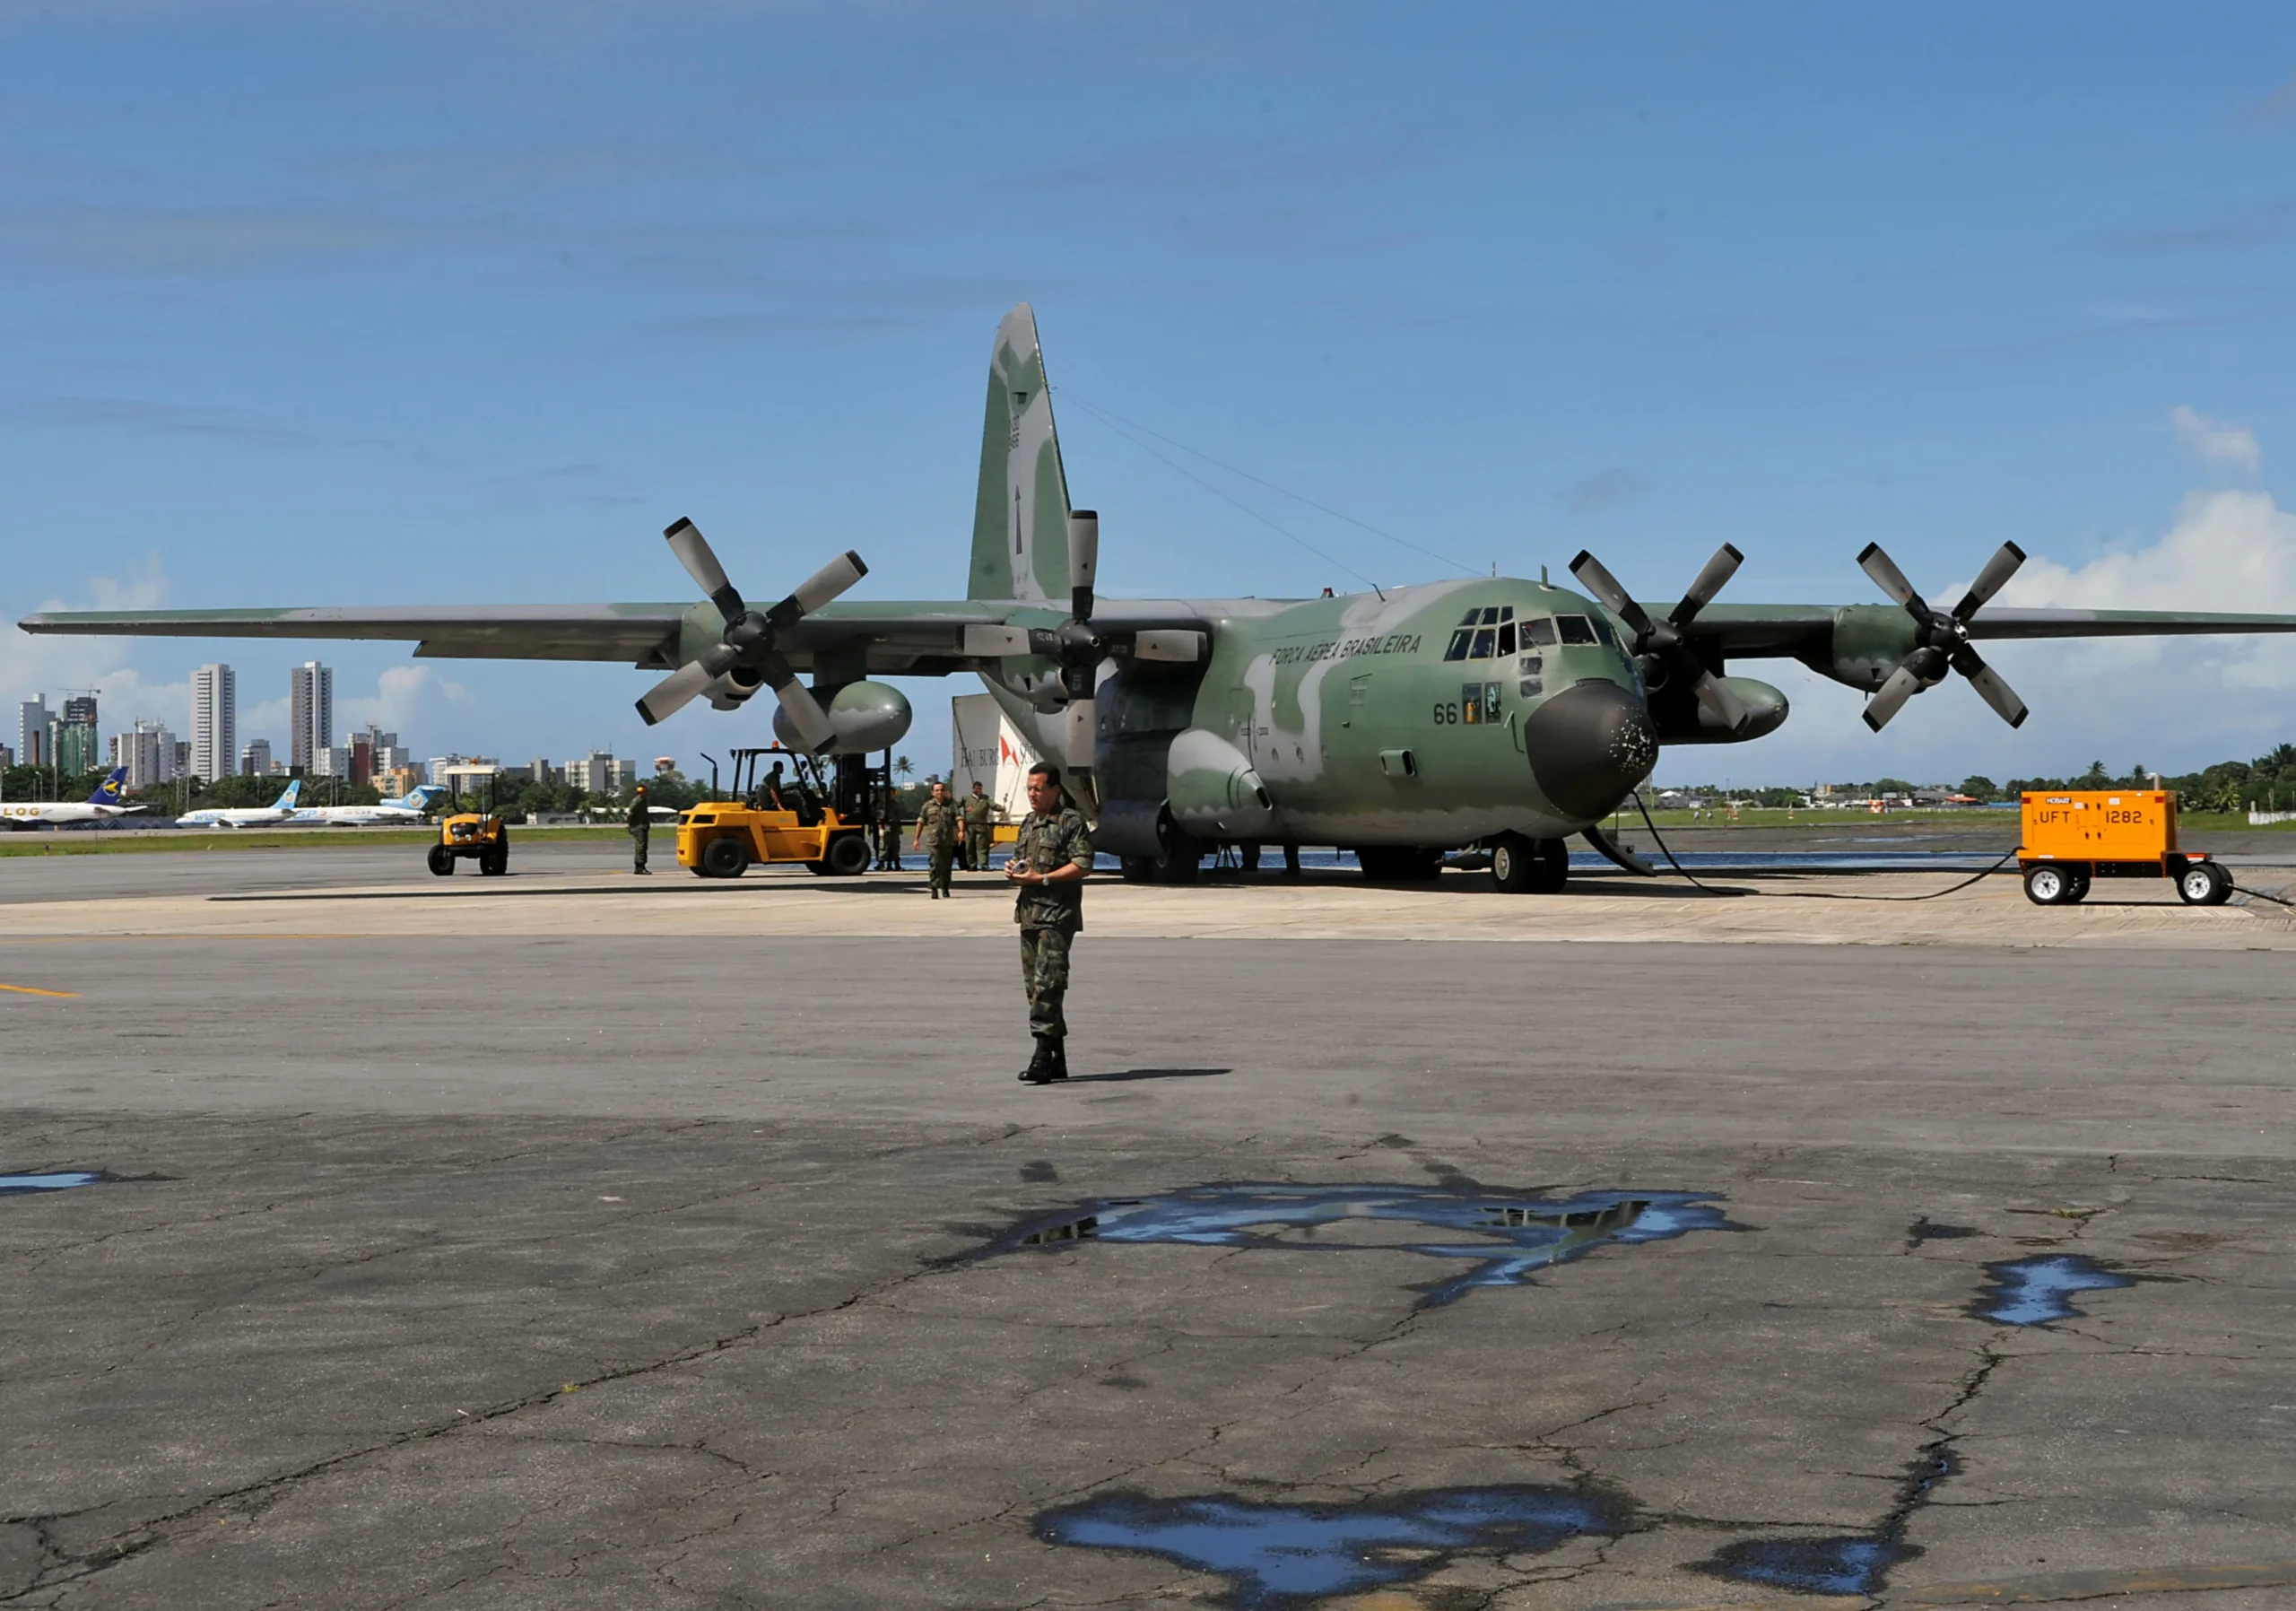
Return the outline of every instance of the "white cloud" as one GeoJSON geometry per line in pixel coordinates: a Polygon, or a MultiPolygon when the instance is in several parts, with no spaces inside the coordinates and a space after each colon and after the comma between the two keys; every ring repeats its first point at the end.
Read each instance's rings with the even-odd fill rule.
{"type": "MultiPolygon", "coordinates": [[[[116,731],[140,717],[155,717],[183,732],[189,720],[189,681],[152,684],[128,663],[135,640],[117,638],[33,635],[0,626],[0,693],[12,704],[46,692],[51,708],[58,706],[64,690],[99,690],[103,730],[116,731]]],[[[42,611],[70,609],[130,610],[159,607],[170,588],[155,553],[129,566],[122,576],[88,578],[85,597],[76,602],[50,597],[36,606],[42,611]]],[[[0,743],[15,743],[12,709],[10,723],[0,743]]]]}
{"type": "Polygon", "coordinates": [[[2181,403],[2170,412],[2170,422],[2179,441],[2187,453],[2205,463],[2231,465],[2254,475],[2260,467],[2260,448],[2252,430],[2207,416],[2181,403]]]}
{"type": "Polygon", "coordinates": [[[462,685],[439,676],[429,666],[396,666],[380,672],[375,694],[336,699],[336,727],[344,734],[361,728],[370,722],[386,731],[399,732],[404,742],[412,743],[423,710],[433,703],[432,694],[451,703],[468,703],[471,696],[462,685]]]}

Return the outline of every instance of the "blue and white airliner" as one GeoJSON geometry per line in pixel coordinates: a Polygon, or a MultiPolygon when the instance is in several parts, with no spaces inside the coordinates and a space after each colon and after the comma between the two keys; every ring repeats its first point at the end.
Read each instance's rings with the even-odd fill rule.
{"type": "Polygon", "coordinates": [[[378,804],[305,807],[295,811],[291,820],[295,825],[355,826],[401,825],[422,823],[432,803],[450,793],[444,786],[425,784],[417,786],[402,797],[378,804]]]}
{"type": "Polygon", "coordinates": [[[196,828],[221,827],[235,829],[290,823],[296,817],[302,779],[293,779],[272,806],[265,807],[207,808],[176,818],[178,826],[196,828]]]}

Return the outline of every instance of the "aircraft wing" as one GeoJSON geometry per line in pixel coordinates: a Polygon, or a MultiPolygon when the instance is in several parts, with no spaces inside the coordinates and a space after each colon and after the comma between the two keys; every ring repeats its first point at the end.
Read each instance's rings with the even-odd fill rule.
{"type": "Polygon", "coordinates": [[[659,666],[665,648],[674,646],[689,606],[674,604],[260,608],[118,612],[50,612],[28,616],[18,624],[29,633],[398,640],[416,642],[418,657],[602,660],[659,666]]]}
{"type": "MultiPolygon", "coordinates": [[[[1893,628],[1910,620],[1895,605],[1736,605],[1718,603],[1707,606],[1683,635],[1709,644],[1727,656],[1808,657],[1830,653],[1840,628],[1866,626],[1893,628]]],[[[1968,623],[1970,639],[1996,640],[2093,637],[2274,633],[2296,632],[2296,615],[2169,611],[2113,611],[1987,606],[1968,623]]],[[[1645,605],[1661,614],[1668,604],[1645,605]]]]}
{"type": "MultiPolygon", "coordinates": [[[[48,612],[26,617],[18,623],[26,632],[92,635],[412,640],[417,657],[594,660],[665,671],[717,640],[724,623],[715,606],[705,602],[439,606],[320,607],[117,612],[48,612]]],[[[838,656],[874,675],[946,675],[970,667],[963,654],[964,628],[987,625],[1055,626],[1066,610],[1038,601],[838,601],[783,628],[778,645],[796,670],[812,670],[818,657],[838,656]]],[[[1109,600],[1095,614],[1097,623],[1119,627],[1208,627],[1207,606],[1187,600],[1109,600]]]]}

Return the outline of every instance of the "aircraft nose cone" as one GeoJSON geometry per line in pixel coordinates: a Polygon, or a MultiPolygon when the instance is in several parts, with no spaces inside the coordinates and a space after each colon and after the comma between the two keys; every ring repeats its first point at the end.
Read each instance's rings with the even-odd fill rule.
{"type": "Polygon", "coordinates": [[[1589,821],[1605,816],[1654,770],[1660,750],[1645,705],[1628,689],[1610,681],[1583,682],[1548,699],[1525,721],[1524,736],[1534,776],[1550,801],[1561,811],[1589,821]]]}

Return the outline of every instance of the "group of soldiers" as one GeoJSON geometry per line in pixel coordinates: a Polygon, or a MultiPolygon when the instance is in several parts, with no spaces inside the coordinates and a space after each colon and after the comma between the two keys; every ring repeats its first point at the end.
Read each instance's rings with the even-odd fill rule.
{"type": "Polygon", "coordinates": [[[931,786],[931,797],[921,807],[911,841],[912,848],[926,849],[929,858],[928,887],[933,899],[952,895],[952,870],[987,871],[994,833],[994,803],[986,795],[979,780],[973,783],[971,793],[961,800],[952,799],[946,783],[936,779],[931,786]]]}

